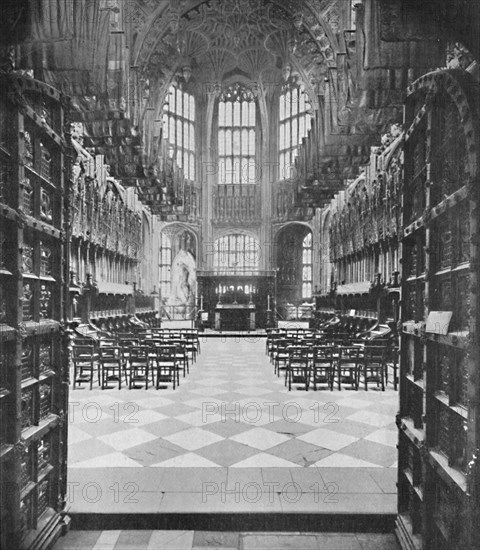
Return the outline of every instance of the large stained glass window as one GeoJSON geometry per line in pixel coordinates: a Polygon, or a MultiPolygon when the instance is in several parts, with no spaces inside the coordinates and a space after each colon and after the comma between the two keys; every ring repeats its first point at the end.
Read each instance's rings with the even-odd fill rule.
{"type": "Polygon", "coordinates": [[[311,126],[311,115],[309,114],[310,106],[307,95],[302,85],[289,85],[281,94],[279,100],[279,180],[286,180],[291,177],[295,159],[298,153],[298,148],[311,126]]]}
{"type": "Polygon", "coordinates": [[[172,152],[178,166],[182,168],[186,178],[192,182],[195,178],[195,105],[194,96],[182,90],[181,86],[176,86],[172,85],[168,93],[164,107],[163,118],[163,128],[165,139],[167,140],[172,152]]]}
{"type": "Polygon", "coordinates": [[[253,92],[239,84],[230,87],[221,94],[218,105],[218,128],[219,184],[254,184],[257,180],[257,169],[255,163],[256,135],[255,129],[256,123],[256,104],[253,92]]]}

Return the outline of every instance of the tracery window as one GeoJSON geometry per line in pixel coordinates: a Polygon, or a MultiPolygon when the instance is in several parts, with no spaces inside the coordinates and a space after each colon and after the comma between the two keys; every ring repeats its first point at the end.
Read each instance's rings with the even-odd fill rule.
{"type": "Polygon", "coordinates": [[[312,296],[313,263],[313,252],[312,233],[308,233],[305,237],[303,241],[302,248],[302,298],[306,299],[310,299],[312,296]]]}
{"type": "Polygon", "coordinates": [[[237,83],[225,90],[220,96],[218,106],[218,130],[219,184],[252,184],[256,182],[255,150],[256,146],[256,106],[255,97],[252,91],[237,83]]]}
{"type": "Polygon", "coordinates": [[[259,268],[259,247],[257,239],[248,235],[236,234],[231,234],[220,238],[215,241],[214,254],[214,269],[217,271],[232,271],[236,272],[257,271],[259,268]]]}
{"type": "Polygon", "coordinates": [[[161,233],[160,238],[160,294],[162,298],[166,298],[170,296],[171,290],[171,275],[172,253],[172,246],[170,237],[164,233],[161,233]]]}
{"type": "Polygon", "coordinates": [[[169,90],[164,107],[163,118],[163,128],[165,138],[168,142],[177,165],[183,169],[186,179],[193,181],[195,177],[195,103],[194,96],[182,90],[180,86],[172,85],[169,90]]]}
{"type": "Polygon", "coordinates": [[[302,85],[291,85],[282,92],[279,99],[279,180],[285,180],[290,178],[295,159],[298,153],[298,148],[301,143],[303,138],[306,137],[311,126],[311,116],[309,113],[310,105],[308,101],[308,97],[302,85]]]}

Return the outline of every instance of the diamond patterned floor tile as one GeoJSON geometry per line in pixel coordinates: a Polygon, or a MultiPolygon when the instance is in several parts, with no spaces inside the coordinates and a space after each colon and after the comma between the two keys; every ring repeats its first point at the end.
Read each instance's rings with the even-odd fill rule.
{"type": "Polygon", "coordinates": [[[125,450],[140,444],[156,439],[154,435],[142,429],[133,429],[128,431],[128,435],[123,432],[117,432],[99,437],[99,440],[119,451],[125,450]]]}
{"type": "Polygon", "coordinates": [[[221,388],[221,387],[216,388],[208,387],[199,387],[192,389],[191,392],[192,393],[209,397],[210,396],[214,396],[222,394],[226,392],[226,390],[221,388]]]}
{"type": "Polygon", "coordinates": [[[197,450],[196,453],[203,457],[208,459],[224,467],[228,467],[239,461],[247,458],[257,453],[257,450],[231,440],[224,440],[202,448],[197,450]]]}
{"type": "Polygon", "coordinates": [[[223,438],[211,432],[197,428],[193,428],[178,433],[167,436],[164,439],[189,451],[193,451],[223,440],[223,438]]]}
{"type": "Polygon", "coordinates": [[[192,468],[219,467],[219,465],[197,454],[193,453],[187,453],[156,464],[152,464],[151,467],[176,468],[192,468]]]}
{"type": "Polygon", "coordinates": [[[70,466],[76,463],[92,458],[114,452],[116,450],[97,438],[97,439],[92,438],[92,439],[83,441],[75,444],[69,444],[68,465],[70,466]]]}
{"type": "Polygon", "coordinates": [[[89,434],[85,431],[77,427],[73,426],[72,426],[70,427],[69,428],[69,433],[68,435],[70,444],[80,443],[81,442],[92,438],[92,435],[89,434]]]}
{"type": "Polygon", "coordinates": [[[207,425],[211,423],[217,422],[222,420],[222,418],[219,414],[211,413],[211,409],[207,408],[208,404],[206,402],[206,407],[202,410],[196,410],[193,412],[177,416],[176,419],[189,424],[192,426],[203,426],[207,425]]]}
{"type": "Polygon", "coordinates": [[[314,465],[320,467],[333,467],[338,468],[342,467],[359,468],[372,468],[382,468],[379,465],[362,460],[358,458],[351,457],[340,453],[335,453],[321,460],[314,465]]]}
{"type": "MultiPolygon", "coordinates": [[[[206,378],[199,380],[196,381],[196,385],[197,384],[201,386],[211,387],[215,387],[220,386],[227,383],[228,382],[224,379],[217,377],[209,377],[211,378],[206,378]]],[[[211,392],[209,395],[213,395],[211,392]]]]}
{"type": "Polygon", "coordinates": [[[333,424],[324,424],[329,429],[334,429],[336,432],[360,438],[363,438],[376,431],[378,429],[368,424],[353,421],[353,420],[342,419],[338,422],[333,424]]]}
{"type": "Polygon", "coordinates": [[[392,447],[396,447],[398,440],[398,432],[391,430],[381,429],[371,433],[364,438],[366,440],[371,441],[392,447]]]}
{"type": "Polygon", "coordinates": [[[247,431],[253,429],[253,426],[227,418],[227,419],[207,425],[204,429],[211,432],[216,434],[225,438],[229,438],[233,436],[247,431]]]}
{"type": "Polygon", "coordinates": [[[179,403],[171,402],[173,403],[156,408],[155,407],[155,411],[158,412],[167,417],[176,417],[196,411],[197,407],[191,406],[185,403],[179,403]]]}
{"type": "Polygon", "coordinates": [[[231,437],[230,439],[257,449],[266,450],[288,440],[287,436],[261,428],[253,428],[253,429],[231,437]]]}
{"type": "Polygon", "coordinates": [[[211,396],[207,397],[198,397],[198,396],[193,399],[190,399],[184,402],[184,404],[197,409],[203,409],[206,403],[211,404],[217,404],[220,410],[221,403],[225,403],[222,399],[211,396]]]}
{"type": "Polygon", "coordinates": [[[170,405],[175,403],[175,401],[169,398],[163,397],[160,394],[154,397],[150,397],[142,399],[136,399],[135,401],[138,406],[143,409],[156,409],[163,406],[170,405]]]}
{"type": "Polygon", "coordinates": [[[272,467],[284,468],[299,467],[299,465],[279,457],[270,454],[264,453],[258,453],[244,460],[231,465],[231,468],[261,468],[265,467],[274,468],[272,467]]]}
{"type": "Polygon", "coordinates": [[[332,451],[314,445],[297,439],[291,439],[268,450],[268,453],[287,460],[301,466],[308,467],[322,459],[332,454],[332,451]]]}
{"type": "Polygon", "coordinates": [[[286,435],[291,437],[301,435],[312,431],[312,427],[307,425],[300,422],[289,422],[282,419],[269,423],[264,428],[273,431],[280,434],[286,435]]]}
{"type": "Polygon", "coordinates": [[[123,453],[133,460],[134,460],[143,466],[147,466],[179,456],[185,453],[184,449],[162,438],[156,438],[155,440],[129,448],[123,453]]]}
{"type": "Polygon", "coordinates": [[[243,395],[252,396],[261,396],[266,394],[271,393],[269,389],[256,386],[239,386],[239,388],[235,391],[238,393],[243,395]]]}
{"type": "Polygon", "coordinates": [[[319,447],[328,449],[333,451],[337,451],[353,443],[359,439],[355,437],[337,433],[333,431],[322,428],[319,428],[307,434],[299,436],[297,439],[316,445],[319,447]]]}
{"type": "Polygon", "coordinates": [[[125,415],[120,415],[119,420],[127,423],[131,423],[132,425],[141,426],[162,420],[168,418],[167,416],[151,409],[147,410],[139,410],[132,406],[129,413],[125,415]]]}
{"type": "Polygon", "coordinates": [[[383,415],[378,414],[372,411],[362,410],[348,416],[348,419],[353,420],[357,422],[362,422],[379,428],[387,425],[391,423],[391,417],[383,415]]]}
{"type": "Polygon", "coordinates": [[[120,452],[116,452],[109,454],[95,457],[81,462],[75,463],[70,465],[70,468],[97,468],[106,467],[110,468],[125,467],[139,467],[142,465],[120,452]]]}
{"type": "Polygon", "coordinates": [[[157,437],[162,437],[176,433],[186,429],[190,429],[191,425],[187,423],[180,421],[175,418],[168,418],[154,423],[148,424],[143,427],[145,431],[154,435],[157,437]]]}
{"type": "Polygon", "coordinates": [[[375,442],[370,441],[363,439],[365,440],[360,440],[342,449],[342,453],[353,457],[363,459],[386,468],[397,458],[397,452],[395,447],[383,445],[375,442]]]}

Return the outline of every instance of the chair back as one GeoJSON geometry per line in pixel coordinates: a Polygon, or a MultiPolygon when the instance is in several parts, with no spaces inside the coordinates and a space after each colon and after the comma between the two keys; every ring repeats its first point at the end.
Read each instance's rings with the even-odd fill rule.
{"type": "Polygon", "coordinates": [[[340,362],[351,363],[358,362],[360,350],[358,347],[350,346],[341,346],[339,349],[340,354],[339,358],[340,362]]]}
{"type": "Polygon", "coordinates": [[[73,348],[73,360],[92,360],[95,352],[94,346],[79,345],[75,345],[73,348]]]}
{"type": "Polygon", "coordinates": [[[129,355],[130,361],[134,361],[140,359],[148,358],[148,347],[135,345],[136,346],[131,346],[129,350],[129,355]]]}
{"type": "Polygon", "coordinates": [[[121,348],[118,346],[104,346],[100,348],[100,359],[104,361],[107,360],[107,361],[112,360],[117,361],[120,359],[121,355],[121,348]]]}
{"type": "Polygon", "coordinates": [[[175,360],[177,349],[177,345],[164,344],[154,346],[156,350],[158,360],[169,360],[167,359],[175,360]]]}
{"type": "Polygon", "coordinates": [[[99,347],[102,348],[116,346],[117,344],[117,340],[114,338],[102,338],[99,342],[99,347]]]}
{"type": "Polygon", "coordinates": [[[382,363],[385,361],[387,350],[387,348],[378,346],[368,346],[370,345],[364,347],[363,352],[363,357],[365,362],[374,363],[382,363]]]}
{"type": "Polygon", "coordinates": [[[308,353],[309,351],[307,347],[302,345],[296,344],[288,346],[288,348],[289,354],[291,358],[308,358],[308,353]]]}
{"type": "Polygon", "coordinates": [[[333,360],[334,347],[327,345],[314,346],[314,360],[319,362],[323,361],[330,362],[333,360]]]}

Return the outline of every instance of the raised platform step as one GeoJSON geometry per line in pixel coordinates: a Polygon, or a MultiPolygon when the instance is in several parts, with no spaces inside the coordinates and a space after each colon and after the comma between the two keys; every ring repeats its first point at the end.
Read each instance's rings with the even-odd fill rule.
{"type": "Polygon", "coordinates": [[[228,531],[192,530],[142,530],[138,529],[106,530],[77,530],[73,529],[58,541],[53,550],[74,550],[124,549],[151,550],[168,549],[175,550],[195,550],[211,548],[235,550],[247,550],[272,549],[277,550],[308,549],[377,550],[401,550],[393,533],[312,532],[244,531],[232,532],[228,531]]]}
{"type": "Polygon", "coordinates": [[[296,513],[292,514],[278,513],[242,513],[236,514],[220,513],[190,514],[160,512],[155,514],[70,514],[73,530],[192,530],[225,531],[253,531],[257,532],[268,531],[297,532],[381,533],[393,533],[395,525],[396,514],[358,514],[296,513]]]}

